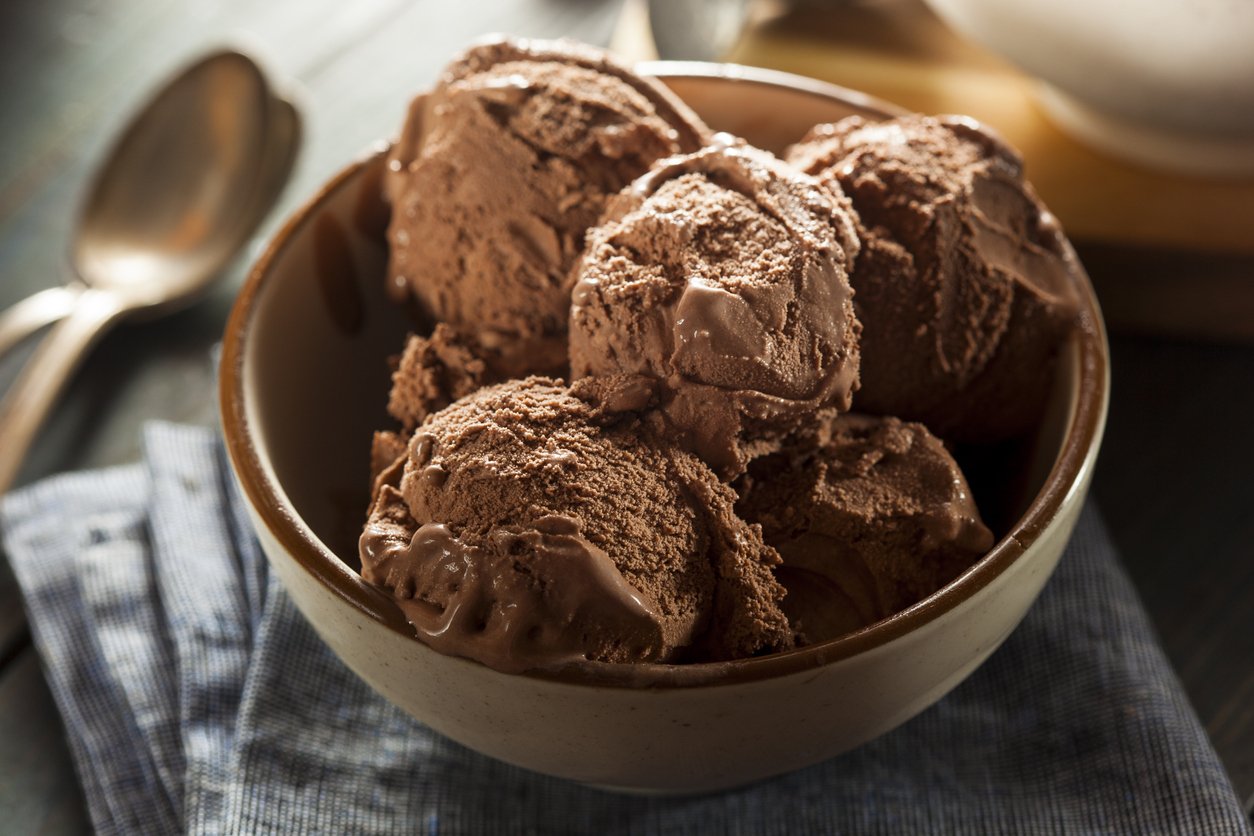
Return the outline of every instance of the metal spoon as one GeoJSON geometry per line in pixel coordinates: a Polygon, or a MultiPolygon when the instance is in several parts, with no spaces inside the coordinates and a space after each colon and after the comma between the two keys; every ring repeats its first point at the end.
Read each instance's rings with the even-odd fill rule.
{"type": "Polygon", "coordinates": [[[648,0],[648,14],[651,31],[658,55],[662,59],[717,61],[723,59],[742,34],[750,13],[749,0],[648,0]]]}
{"type": "Polygon", "coordinates": [[[47,335],[0,404],[0,494],[12,485],[27,449],[81,358],[106,329],[127,314],[158,316],[190,304],[203,293],[250,236],[272,204],[290,173],[299,139],[299,119],[292,105],[275,94],[257,64],[241,53],[220,50],[193,64],[154,96],[117,141],[92,186],[80,216],[70,255],[76,279],[66,286],[37,293],[0,316],[0,353],[47,323],[64,318],[47,335]]]}

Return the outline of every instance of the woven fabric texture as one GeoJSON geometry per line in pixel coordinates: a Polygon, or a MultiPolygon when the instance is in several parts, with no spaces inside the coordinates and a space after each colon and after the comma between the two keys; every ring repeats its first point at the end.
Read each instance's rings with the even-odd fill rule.
{"type": "Polygon", "coordinates": [[[145,430],[145,462],[130,467],[56,477],[8,496],[0,513],[4,547],[25,594],[34,637],[66,729],[94,824],[101,833],[421,833],[661,833],[1187,833],[1250,833],[1231,784],[1181,690],[1093,507],[1087,509],[1054,577],[1019,628],[982,668],[936,705],[892,733],[821,765],[735,791],[696,797],[664,798],[616,795],[535,774],[478,755],[427,729],[372,692],[323,645],[267,570],[214,433],[203,429],[155,423],[145,430]]]}

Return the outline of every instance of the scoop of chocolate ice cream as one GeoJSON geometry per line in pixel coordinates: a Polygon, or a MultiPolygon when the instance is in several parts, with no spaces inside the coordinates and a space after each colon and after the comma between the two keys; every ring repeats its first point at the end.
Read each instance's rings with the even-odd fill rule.
{"type": "Polygon", "coordinates": [[[390,246],[389,287],[398,294],[412,293],[428,316],[465,333],[483,348],[486,359],[501,378],[564,366],[571,265],[582,248],[585,230],[598,218],[606,200],[661,157],[700,147],[708,131],[686,106],[655,81],[641,78],[600,50],[571,43],[505,39],[477,45],[452,62],[433,91],[413,102],[403,133],[390,154],[387,188],[393,207],[388,236],[390,246]]]}
{"type": "Polygon", "coordinates": [[[828,415],[821,431],[799,440],[795,447],[754,461],[738,486],[742,497],[736,508],[745,520],[761,524],[765,540],[779,551],[784,563],[776,572],[789,591],[784,606],[808,642],[825,640],[881,620],[927,597],[967,569],[992,546],[993,536],[982,521],[962,472],[942,443],[921,424],[854,414],[828,415]]]}
{"type": "Polygon", "coordinates": [[[1058,225],[1025,182],[1021,158],[990,131],[969,118],[910,115],[874,124],[858,117],[816,127],[787,154],[790,161],[827,182],[838,182],[857,210],[862,247],[850,278],[856,291],[855,306],[862,325],[862,385],[855,404],[858,410],[922,421],[941,436],[954,441],[993,442],[1024,432],[1037,419],[1048,388],[1049,370],[1062,338],[1073,327],[1077,309],[1072,290],[1071,268],[1058,225]]]}
{"type": "Polygon", "coordinates": [[[551,666],[581,659],[616,662],[639,662],[734,658],[791,647],[793,632],[779,605],[783,590],[770,573],[779,556],[734,511],[735,494],[695,457],[652,442],[637,424],[605,424],[590,406],[553,380],[532,378],[484,388],[429,418],[411,438],[406,453],[378,478],[371,516],[360,541],[364,578],[391,591],[422,639],[443,652],[470,657],[507,672],[551,666]]]}
{"type": "Polygon", "coordinates": [[[652,383],[668,433],[727,478],[741,472],[749,458],[816,408],[830,406],[847,409],[858,379],[858,333],[847,275],[858,247],[851,218],[829,190],[768,154],[722,134],[714,144],[694,154],[667,159],[611,201],[600,224],[589,232],[588,247],[577,267],[570,316],[570,354],[572,377],[640,377],[652,383]]]}
{"type": "Polygon", "coordinates": [[[406,432],[411,432],[430,415],[491,382],[486,364],[475,345],[445,323],[439,323],[428,336],[410,335],[393,375],[388,404],[388,413],[400,422],[406,432]]]}

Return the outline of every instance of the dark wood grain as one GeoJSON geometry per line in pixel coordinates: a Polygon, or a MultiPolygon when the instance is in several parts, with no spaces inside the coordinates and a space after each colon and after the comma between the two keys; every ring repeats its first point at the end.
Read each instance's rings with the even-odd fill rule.
{"type": "Polygon", "coordinates": [[[0,671],[0,832],[8,834],[45,834],[49,836],[87,833],[90,829],[82,795],[65,742],[62,724],[39,667],[36,651],[29,646],[0,671]]]}
{"type": "MultiPolygon", "coordinates": [[[[1254,256],[1200,252],[1161,248],[1138,248],[1081,242],[1076,245],[1105,307],[1108,328],[1122,333],[1224,341],[1254,345],[1254,256]]],[[[1254,218],[1249,228],[1254,236],[1254,218]]]]}

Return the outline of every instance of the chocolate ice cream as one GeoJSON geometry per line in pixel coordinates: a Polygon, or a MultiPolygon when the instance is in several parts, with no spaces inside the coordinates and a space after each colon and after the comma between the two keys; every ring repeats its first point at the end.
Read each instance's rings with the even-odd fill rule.
{"type": "Polygon", "coordinates": [[[765,541],[777,549],[784,561],[776,573],[789,591],[783,606],[808,642],[822,641],[878,621],[917,603],[953,579],[979,559],[993,544],[993,535],[982,522],[962,472],[942,443],[921,424],[854,414],[828,415],[816,431],[782,452],[754,461],[738,485],[742,497],[736,508],[744,520],[761,525],[765,541]]]}
{"type": "Polygon", "coordinates": [[[794,633],[778,604],[784,592],[770,571],[779,556],[734,511],[735,494],[695,457],[653,441],[637,423],[612,423],[556,381],[530,377],[482,389],[430,417],[413,436],[402,455],[378,479],[370,519],[360,540],[364,579],[390,590],[422,639],[441,652],[466,656],[507,672],[549,667],[573,661],[650,662],[737,658],[791,647],[794,633]]]}
{"type": "Polygon", "coordinates": [[[816,128],[782,160],[725,134],[712,135],[675,97],[588,47],[508,40],[479,45],[452,63],[433,93],[417,100],[390,160],[390,288],[417,301],[435,330],[411,338],[397,361],[388,409],[399,425],[374,435],[373,500],[360,543],[363,577],[392,595],[424,643],[511,673],[585,662],[682,663],[739,659],[825,641],[892,616],[938,591],[975,563],[994,543],[946,442],[993,442],[1023,434],[1037,420],[1055,356],[1075,317],[1072,256],[1056,224],[1023,179],[1020,158],[985,128],[960,117],[909,116],[874,124],[858,118],[816,128]],[[523,375],[569,367],[570,381],[523,375]]]}
{"type": "Polygon", "coordinates": [[[1059,226],[1024,181],[1021,157],[988,130],[969,118],[911,115],[875,124],[858,117],[814,128],[787,156],[801,168],[843,188],[857,210],[862,247],[852,273],[856,309],[862,324],[862,385],[855,402],[858,410],[921,421],[950,441],[994,442],[1026,431],[1039,416],[1048,385],[1048,372],[1063,336],[1072,328],[1076,314],[1069,263],[1059,226]]]}
{"type": "Polygon", "coordinates": [[[721,134],[714,144],[696,153],[665,160],[610,201],[600,225],[590,231],[587,249],[577,267],[570,316],[570,359],[573,378],[615,376],[636,389],[651,387],[665,431],[727,478],[743,471],[747,461],[820,406],[847,409],[858,380],[858,333],[847,276],[858,247],[851,218],[830,190],[766,153],[721,134]]]}
{"type": "Polygon", "coordinates": [[[476,352],[476,346],[445,323],[438,323],[429,336],[410,335],[392,378],[392,386],[388,403],[388,412],[409,432],[422,423],[427,416],[476,391],[488,382],[486,363],[476,352]]]}
{"type": "Polygon", "coordinates": [[[401,424],[400,430],[383,430],[375,432],[371,453],[371,478],[375,478],[402,454],[412,433],[429,415],[495,381],[474,342],[444,323],[438,323],[428,336],[409,335],[402,354],[396,360],[387,407],[388,413],[401,424]]]}
{"type": "Polygon", "coordinates": [[[452,62],[433,91],[414,101],[401,137],[389,157],[387,188],[391,202],[389,287],[399,295],[412,294],[432,320],[446,323],[478,343],[493,372],[502,378],[565,367],[571,265],[582,248],[585,231],[600,215],[606,200],[661,157],[701,147],[708,131],[690,110],[656,81],[641,78],[603,52],[573,43],[506,39],[477,45],[452,62]]]}

